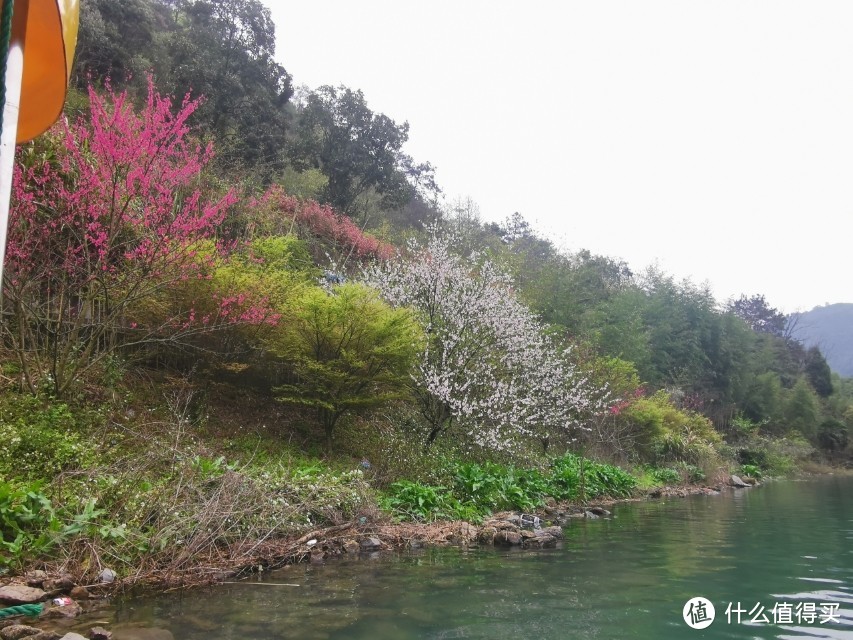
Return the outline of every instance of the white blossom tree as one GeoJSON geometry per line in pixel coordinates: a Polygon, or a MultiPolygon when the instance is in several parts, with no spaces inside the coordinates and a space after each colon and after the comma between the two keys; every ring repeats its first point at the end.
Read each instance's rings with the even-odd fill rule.
{"type": "Polygon", "coordinates": [[[515,295],[510,278],[489,261],[476,255],[463,257],[453,252],[448,239],[434,232],[426,247],[410,241],[407,254],[374,266],[365,276],[392,305],[412,307],[419,312],[427,336],[426,345],[413,377],[421,412],[429,424],[428,445],[449,428],[459,429],[476,445],[493,450],[508,451],[525,438],[538,438],[545,444],[553,433],[566,436],[582,426],[583,418],[602,409],[607,397],[606,389],[595,388],[571,362],[568,348],[558,346],[538,319],[515,295]]]}

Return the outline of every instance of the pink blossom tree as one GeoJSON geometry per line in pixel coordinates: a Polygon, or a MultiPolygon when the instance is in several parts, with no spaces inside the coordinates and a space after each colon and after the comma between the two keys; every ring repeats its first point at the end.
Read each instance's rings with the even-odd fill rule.
{"type": "Polygon", "coordinates": [[[328,205],[322,205],[313,200],[303,200],[287,194],[279,185],[273,185],[259,197],[249,200],[249,208],[251,212],[249,227],[246,234],[250,238],[257,233],[279,235],[295,233],[302,238],[316,238],[322,243],[322,247],[337,264],[346,264],[348,260],[359,261],[375,259],[388,259],[395,252],[392,246],[365,232],[348,217],[337,212],[328,205]]]}
{"type": "Polygon", "coordinates": [[[583,418],[604,408],[607,394],[605,388],[593,386],[571,361],[570,351],[548,336],[544,327],[514,293],[511,279],[490,262],[475,255],[465,258],[453,252],[449,241],[435,233],[425,247],[410,243],[408,254],[372,267],[365,276],[392,304],[413,307],[419,312],[428,339],[414,375],[414,387],[422,413],[429,425],[428,446],[443,432],[455,427],[474,445],[492,450],[509,451],[526,438],[546,439],[551,432],[566,434],[584,427],[583,418]]]}
{"type": "Polygon", "coordinates": [[[198,331],[206,331],[223,322],[269,320],[262,304],[239,292],[223,297],[216,316],[199,323],[191,303],[165,314],[158,313],[160,296],[185,281],[208,277],[207,270],[213,266],[211,255],[197,252],[200,241],[211,238],[235,196],[231,191],[210,201],[202,197],[199,175],[212,156],[212,146],[203,147],[191,140],[187,121],[200,103],[186,96],[174,112],[171,100],[158,94],[149,78],[147,101],[137,113],[125,92],[106,91],[105,96],[89,89],[90,113],[72,123],[60,123],[43,139],[21,149],[15,170],[6,265],[3,283],[3,331],[19,358],[26,384],[33,390],[44,384],[60,395],[85,372],[120,349],[157,341],[178,341],[198,331]]]}

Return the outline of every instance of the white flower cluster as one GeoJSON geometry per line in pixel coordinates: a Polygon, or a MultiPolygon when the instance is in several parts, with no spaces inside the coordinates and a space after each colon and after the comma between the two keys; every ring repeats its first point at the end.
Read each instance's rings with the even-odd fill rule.
{"type": "Polygon", "coordinates": [[[408,254],[372,267],[365,276],[392,305],[414,307],[420,314],[428,340],[414,377],[423,413],[432,426],[431,440],[453,423],[458,424],[477,445],[495,450],[509,450],[524,437],[543,437],[581,427],[580,419],[599,410],[606,398],[606,390],[594,388],[569,359],[569,348],[559,346],[547,334],[542,323],[514,294],[512,280],[492,263],[475,255],[465,258],[452,251],[449,240],[435,232],[425,247],[410,242],[408,254]]]}

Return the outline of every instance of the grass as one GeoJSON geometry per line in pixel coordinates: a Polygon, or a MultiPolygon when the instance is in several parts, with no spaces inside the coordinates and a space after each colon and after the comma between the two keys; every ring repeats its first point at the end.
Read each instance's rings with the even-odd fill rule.
{"type": "Polygon", "coordinates": [[[413,521],[462,520],[476,523],[497,510],[536,511],[548,497],[576,502],[632,496],[637,490],[703,479],[702,470],[679,462],[666,467],[638,467],[636,477],[621,468],[569,453],[549,460],[537,458],[538,469],[482,460],[466,460],[450,445],[425,450],[412,433],[381,416],[371,422],[356,419],[341,426],[334,456],[311,446],[323,439],[306,414],[287,410],[247,390],[210,384],[200,399],[184,380],[136,378],[133,387],[97,395],[87,401],[65,403],[0,391],[0,431],[5,436],[0,454],[2,542],[7,569],[55,565],[76,573],[81,580],[94,580],[99,570],[108,565],[127,582],[181,583],[205,568],[244,566],[259,560],[269,542],[290,540],[325,527],[388,518],[413,521]]]}
{"type": "Polygon", "coordinates": [[[578,501],[603,497],[614,498],[630,497],[639,485],[638,479],[621,468],[587,459],[571,453],[552,460],[547,472],[492,463],[461,463],[456,465],[454,480],[452,486],[438,486],[409,481],[402,481],[392,484],[382,503],[400,519],[431,521],[442,519],[466,519],[475,523],[495,511],[507,510],[532,511],[544,505],[546,497],[578,501]]]}

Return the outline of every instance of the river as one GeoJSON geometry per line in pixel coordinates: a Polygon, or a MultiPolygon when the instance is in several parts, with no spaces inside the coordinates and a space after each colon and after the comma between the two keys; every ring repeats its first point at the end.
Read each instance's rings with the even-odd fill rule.
{"type": "MultiPolygon", "coordinates": [[[[758,488],[725,492],[719,495],[617,504],[610,518],[571,521],[560,548],[536,551],[433,549],[394,557],[382,556],[291,567],[243,584],[227,584],[177,595],[119,602],[97,615],[115,630],[115,640],[134,637],[132,629],[140,624],[168,629],[177,640],[243,640],[289,638],[351,640],[486,638],[646,638],[823,638],[853,640],[853,478],[826,477],[817,480],[772,482],[758,488]],[[715,607],[715,619],[704,630],[690,628],[683,617],[686,603],[701,595],[715,607]]],[[[687,619],[700,626],[710,618],[710,610],[694,600],[687,619]]]]}

